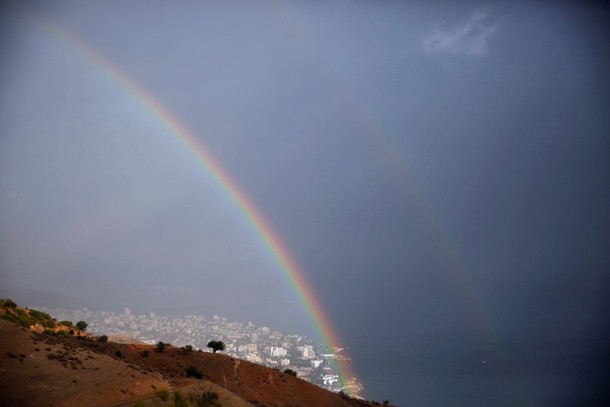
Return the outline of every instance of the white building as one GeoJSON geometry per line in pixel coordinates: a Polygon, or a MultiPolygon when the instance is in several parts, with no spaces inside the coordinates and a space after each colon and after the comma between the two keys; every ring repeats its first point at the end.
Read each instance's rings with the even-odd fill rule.
{"type": "Polygon", "coordinates": [[[323,378],[324,385],[331,385],[337,382],[338,382],[339,379],[337,375],[324,375],[323,378]]]}
{"type": "Polygon", "coordinates": [[[312,360],[311,363],[312,368],[317,368],[321,366],[323,362],[322,360],[316,359],[317,360],[312,360]]]}
{"type": "Polygon", "coordinates": [[[312,359],[316,356],[312,346],[311,345],[308,345],[304,346],[300,346],[296,348],[301,352],[301,357],[304,359],[312,359]]]}
{"type": "Polygon", "coordinates": [[[258,354],[253,353],[246,355],[246,360],[247,360],[253,363],[258,363],[258,364],[262,363],[263,360],[262,359],[258,354]]]}
{"type": "Polygon", "coordinates": [[[275,357],[279,357],[286,356],[287,354],[287,350],[281,347],[277,347],[273,346],[270,352],[271,356],[275,357]]]}

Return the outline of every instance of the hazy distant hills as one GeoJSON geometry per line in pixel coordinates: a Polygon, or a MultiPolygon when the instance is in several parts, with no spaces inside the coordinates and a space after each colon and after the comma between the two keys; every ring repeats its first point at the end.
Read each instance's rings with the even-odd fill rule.
{"type": "MultiPolygon", "coordinates": [[[[213,406],[236,407],[255,406],[328,407],[369,406],[374,404],[331,392],[288,374],[225,355],[194,351],[189,352],[171,345],[159,353],[154,345],[122,344],[101,341],[96,337],[80,335],[78,331],[68,335],[54,335],[48,327],[38,324],[27,327],[0,318],[0,406],[213,406]],[[186,376],[188,368],[201,374],[201,379],[186,376]]],[[[2,315],[15,311],[3,307],[0,311],[2,315]]],[[[28,310],[20,310],[20,315],[27,317],[28,310]]]]}
{"type": "Polygon", "coordinates": [[[30,304],[34,306],[43,305],[49,308],[67,308],[65,309],[81,308],[84,306],[89,306],[89,302],[86,296],[80,296],[77,294],[66,295],[58,293],[52,290],[31,289],[27,288],[8,286],[2,286],[2,295],[10,298],[14,300],[19,304],[27,303],[34,298],[37,304],[30,304]]]}

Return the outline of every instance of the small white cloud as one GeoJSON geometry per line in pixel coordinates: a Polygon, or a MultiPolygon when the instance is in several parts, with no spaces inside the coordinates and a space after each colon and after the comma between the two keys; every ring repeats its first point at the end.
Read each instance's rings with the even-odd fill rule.
{"type": "Polygon", "coordinates": [[[487,52],[488,41],[496,29],[495,25],[488,22],[489,13],[479,11],[474,13],[466,23],[456,28],[448,30],[442,30],[437,27],[434,30],[428,37],[423,40],[423,46],[425,51],[429,53],[440,53],[445,52],[475,56],[484,56],[487,52]]]}

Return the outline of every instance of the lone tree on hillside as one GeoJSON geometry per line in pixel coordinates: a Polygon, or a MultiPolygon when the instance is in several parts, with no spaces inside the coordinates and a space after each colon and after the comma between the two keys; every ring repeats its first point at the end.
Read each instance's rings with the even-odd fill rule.
{"type": "Polygon", "coordinates": [[[224,351],[225,349],[225,344],[221,341],[209,341],[207,345],[207,347],[211,348],[213,351],[213,353],[215,353],[220,350],[220,351],[224,351]]]}
{"type": "Polygon", "coordinates": [[[85,321],[79,321],[76,325],[77,328],[81,331],[85,332],[88,325],[85,321]]]}

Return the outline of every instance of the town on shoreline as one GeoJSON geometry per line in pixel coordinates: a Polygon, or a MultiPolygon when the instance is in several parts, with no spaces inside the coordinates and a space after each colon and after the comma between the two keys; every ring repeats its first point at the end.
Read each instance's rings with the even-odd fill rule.
{"type": "Polygon", "coordinates": [[[225,345],[224,353],[231,356],[269,367],[283,370],[288,369],[296,372],[297,376],[319,386],[335,392],[343,392],[358,397],[364,388],[356,377],[346,377],[340,380],[336,362],[349,359],[342,348],[330,348],[304,335],[287,334],[265,327],[258,327],[251,322],[246,323],[229,321],[223,317],[214,314],[209,320],[202,315],[187,315],[181,318],[173,318],[153,313],[135,315],[126,307],[122,313],[103,311],[93,311],[86,308],[70,310],[66,309],[51,309],[44,307],[35,307],[40,310],[48,313],[57,319],[74,321],[83,320],[88,323],[88,331],[97,335],[107,335],[115,341],[137,341],[154,344],[160,341],[177,346],[191,345],[196,349],[207,351],[207,343],[211,340],[221,340],[225,345]]]}

